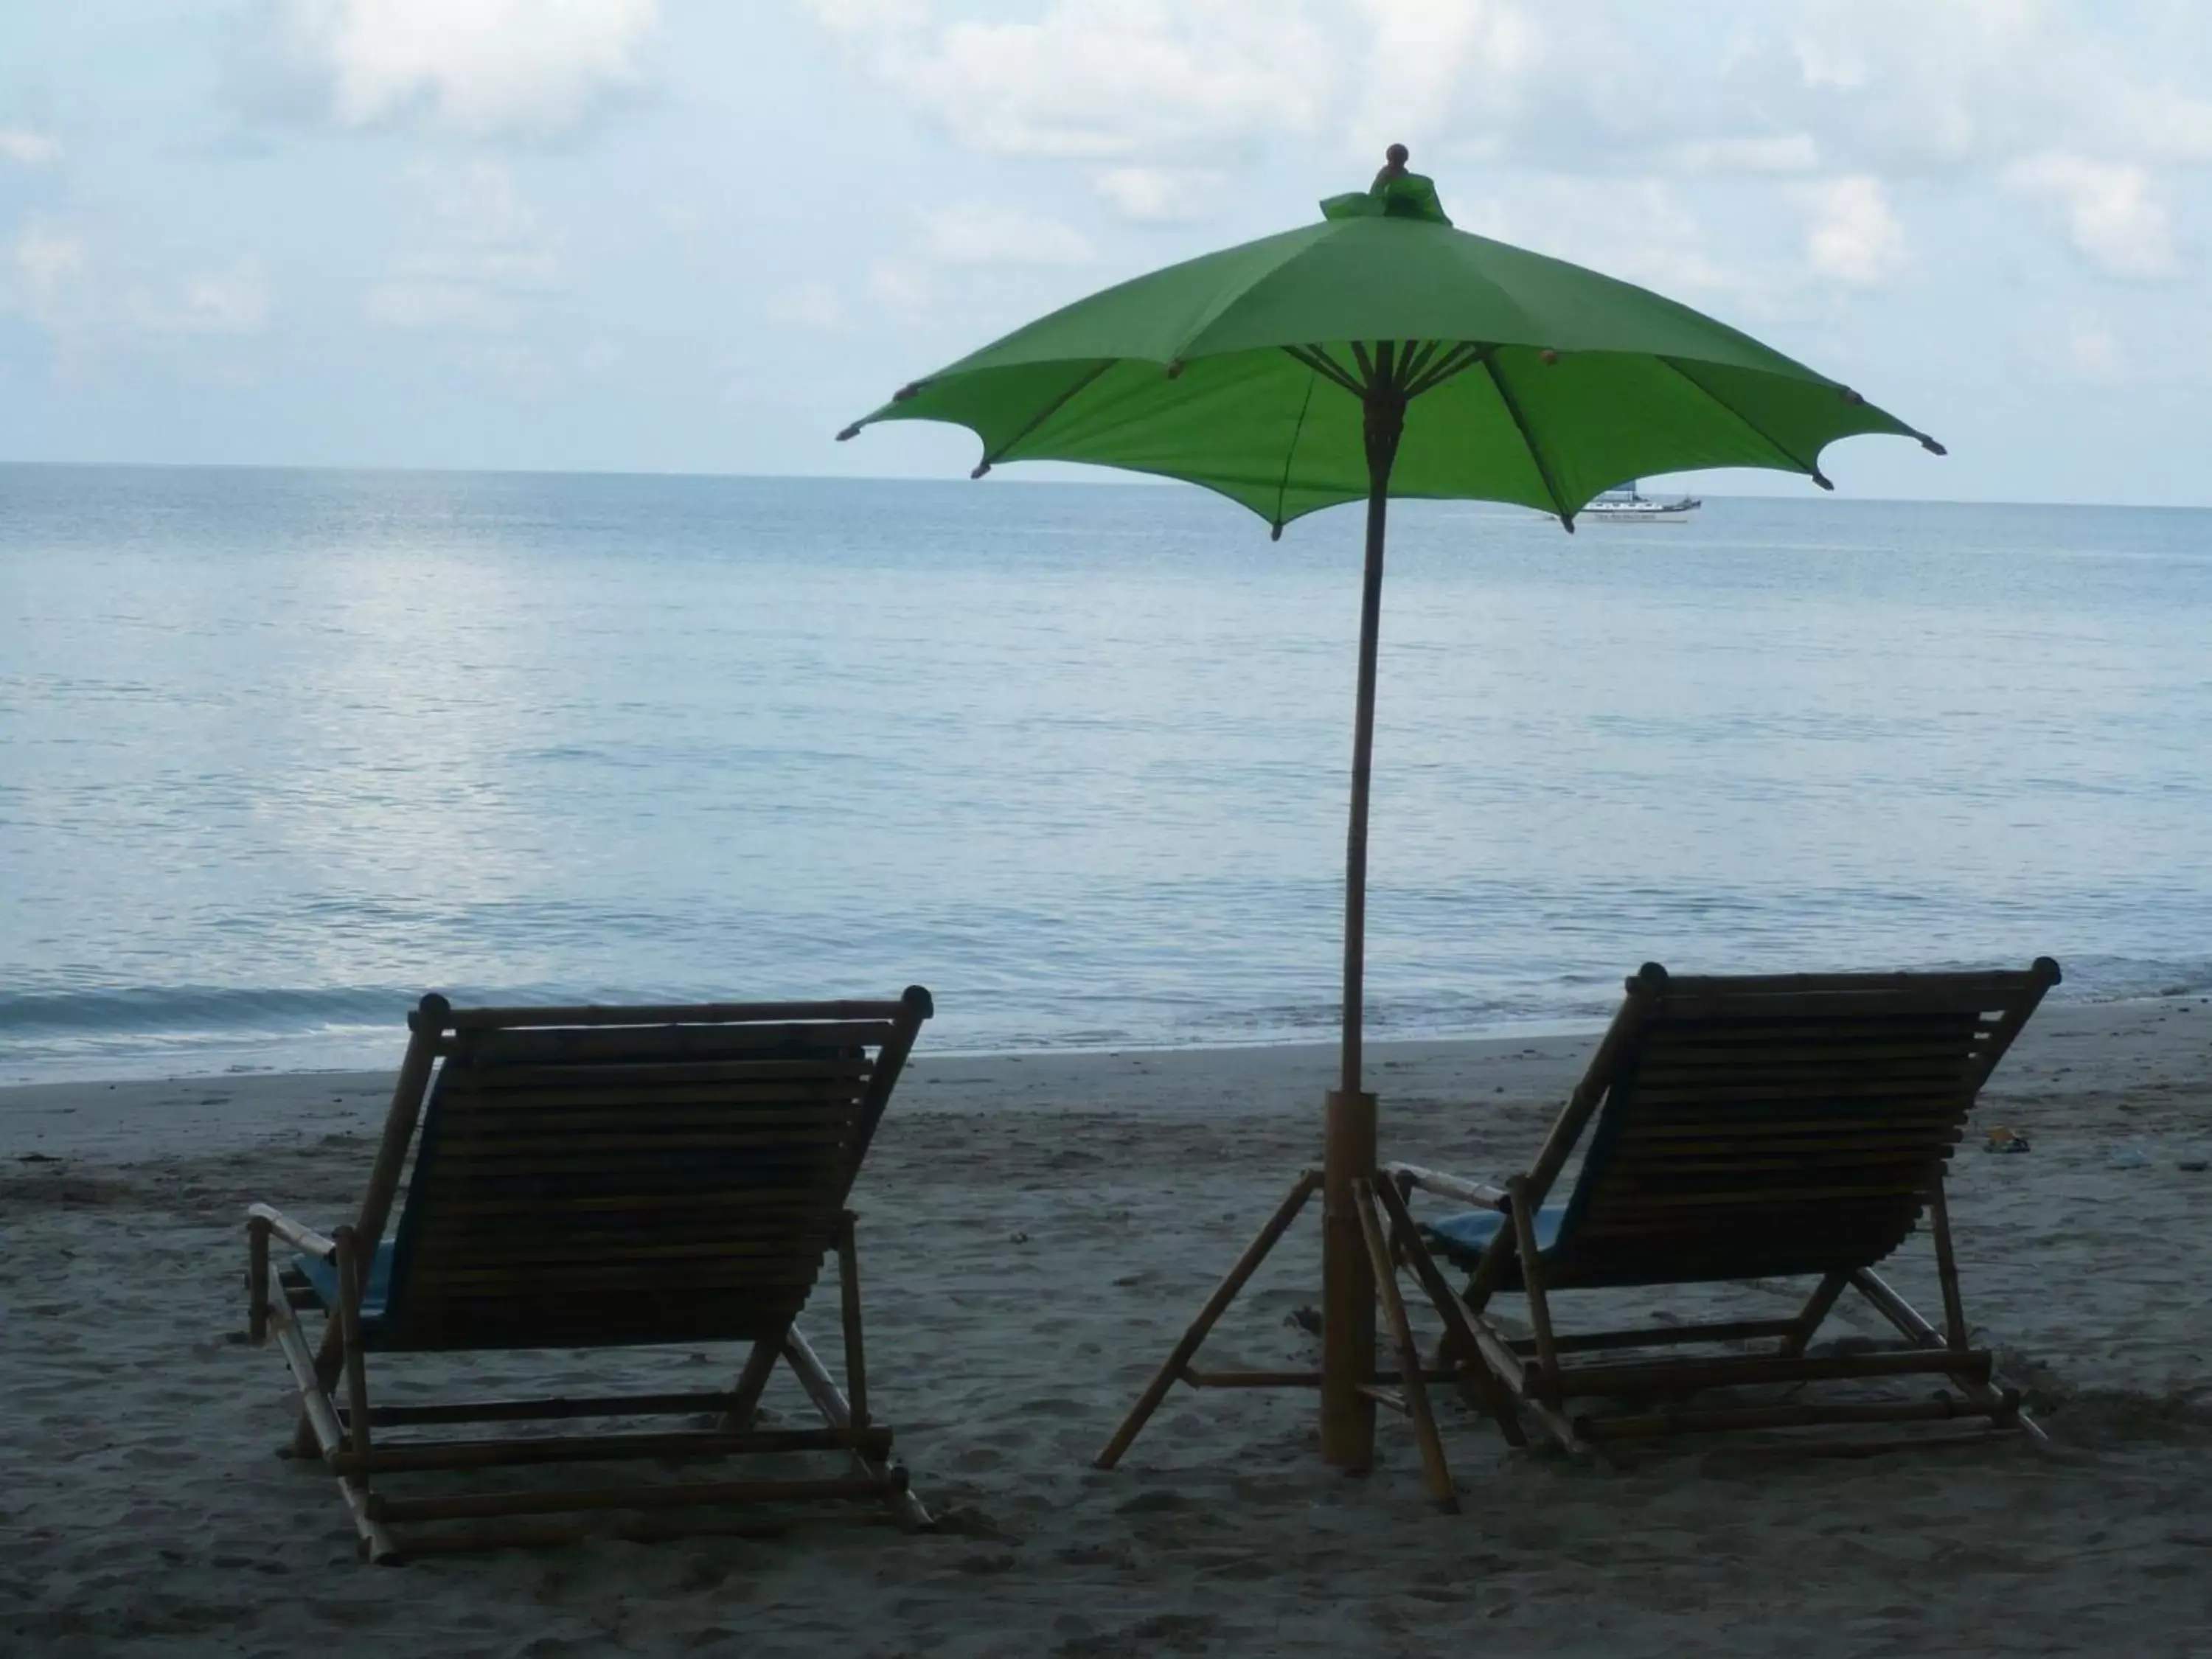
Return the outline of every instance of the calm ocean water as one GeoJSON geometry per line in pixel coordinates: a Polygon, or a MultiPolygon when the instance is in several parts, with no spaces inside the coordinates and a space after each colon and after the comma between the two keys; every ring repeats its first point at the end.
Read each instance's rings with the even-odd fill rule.
{"type": "MultiPolygon", "coordinates": [[[[920,980],[939,994],[932,1048],[1206,1043],[1323,1036],[1333,1024],[1360,540],[1356,510],[1310,518],[1272,545],[1260,523],[1194,489],[1042,484],[0,467],[0,1079],[390,1063],[404,1010],[424,988],[501,1000],[877,994],[920,980]]],[[[1901,504],[1714,500],[1692,526],[1559,528],[1516,511],[1456,505],[1394,507],[1374,804],[1370,1017],[1380,1034],[1438,1034],[1595,1018],[1644,958],[1687,971],[2065,962],[2070,994],[2110,997],[2212,982],[2212,514],[1901,504]]]]}

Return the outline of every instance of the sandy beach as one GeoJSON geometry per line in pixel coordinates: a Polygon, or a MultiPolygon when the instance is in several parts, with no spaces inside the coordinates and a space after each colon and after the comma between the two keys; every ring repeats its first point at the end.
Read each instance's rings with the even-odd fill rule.
{"type": "MultiPolygon", "coordinates": [[[[2212,1006],[2178,999],[2045,1009],[1996,1076],[1954,1171],[1952,1203],[1970,1315],[2051,1436],[1908,1457],[1753,1464],[1695,1443],[1622,1472],[1506,1449],[1490,1425],[1449,1405],[1445,1437],[1465,1513],[1441,1517],[1422,1503],[1410,1432],[1386,1415],[1374,1474],[1346,1480],[1318,1462],[1308,1396],[1178,1392],[1117,1473],[1088,1462],[1201,1298],[1316,1146],[1327,1048],[950,1058],[918,1056],[857,1193],[875,1406],[942,1527],[931,1536],[848,1531],[461,1558],[370,1571],[327,1477],[273,1455],[291,1425],[290,1388],[278,1357],[243,1342],[241,1210],[264,1197],[327,1225],[357,1203],[387,1080],[331,1073],[0,1091],[0,1651],[54,1656],[154,1652],[349,1655],[1436,1653],[1472,1644],[1495,1654],[2197,1653],[2212,1650],[2212,1006]],[[1978,1133],[2003,1123],[2032,1138],[2028,1156],[1983,1155],[1978,1133]]],[[[1593,1042],[1583,1036],[1394,1045],[1376,1051],[1387,1155],[1501,1176],[1528,1157],[1593,1042]]],[[[1209,1353],[1262,1364],[1310,1364],[1314,1340],[1288,1316],[1314,1298],[1317,1243],[1304,1223],[1231,1315],[1209,1353]]],[[[587,1360],[572,1376],[700,1376],[734,1358],[660,1352],[587,1360]]],[[[1784,1286],[1653,1295],[1655,1310],[1779,1306],[1784,1286]]],[[[1934,1273],[1918,1239],[1891,1264],[1901,1289],[1931,1307],[1934,1273]]],[[[434,1379],[440,1362],[392,1362],[381,1376],[434,1379]]],[[[780,1380],[770,1404],[796,1416],[798,1395],[780,1380]]]]}

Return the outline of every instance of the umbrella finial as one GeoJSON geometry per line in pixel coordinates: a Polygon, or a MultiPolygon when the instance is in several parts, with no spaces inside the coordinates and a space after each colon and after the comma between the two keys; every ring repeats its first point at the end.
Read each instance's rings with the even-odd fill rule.
{"type": "Polygon", "coordinates": [[[1417,220],[1449,226],[1450,222],[1437,198],[1433,181],[1408,169],[1410,152],[1406,145],[1394,143],[1386,149],[1386,161],[1366,192],[1328,198],[1321,204],[1325,218],[1331,220],[1380,216],[1417,220]]]}

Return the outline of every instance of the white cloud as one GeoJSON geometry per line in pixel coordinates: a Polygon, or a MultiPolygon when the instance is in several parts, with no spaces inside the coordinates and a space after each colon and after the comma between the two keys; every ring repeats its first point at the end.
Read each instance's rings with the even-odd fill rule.
{"type": "Polygon", "coordinates": [[[558,241],[516,192],[506,172],[494,163],[480,161],[449,172],[421,167],[416,175],[427,199],[410,246],[392,258],[385,277],[368,294],[364,310],[372,321],[403,330],[509,328],[518,321],[518,301],[558,289],[563,274],[558,241]]]}
{"type": "Polygon", "coordinates": [[[769,298],[762,309],[769,321],[812,332],[829,333],[842,331],[846,323],[845,310],[835,293],[824,284],[815,283],[769,298]]]}
{"type": "Polygon", "coordinates": [[[1215,216],[1221,204],[1226,182],[1223,173],[1211,169],[1122,167],[1107,169],[1097,174],[1092,181],[1097,192],[1121,217],[1143,222],[1171,222],[1200,221],[1215,216]]]}
{"type": "Polygon", "coordinates": [[[2122,377],[2122,350],[2117,339],[2109,329],[2094,325],[2075,329],[2067,340],[2069,358],[2078,373],[2087,379],[2112,381],[2122,377]]]}
{"type": "Polygon", "coordinates": [[[1689,139],[1665,149],[1661,157],[1668,170],[1689,174],[1727,173],[1795,174],[1814,172],[1820,165],[1820,147],[1811,134],[1801,131],[1767,136],[1689,139]]]}
{"type": "Polygon", "coordinates": [[[26,127],[0,127],[0,157],[27,168],[41,167],[58,160],[62,152],[58,142],[50,136],[26,127]]]}
{"type": "Polygon", "coordinates": [[[872,262],[867,276],[870,296],[879,302],[902,311],[916,312],[930,305],[936,296],[936,285],[927,267],[912,259],[884,258],[872,262]]]}
{"type": "Polygon", "coordinates": [[[323,114],[343,126],[365,128],[411,121],[471,137],[547,137],[572,128],[610,100],[634,93],[644,83],[643,52],[659,21],[658,0],[276,0],[276,47],[286,74],[313,84],[323,114]]]}
{"type": "Polygon", "coordinates": [[[266,326],[270,301],[270,288],[259,260],[247,258],[222,271],[204,273],[186,278],[172,295],[161,295],[143,289],[133,291],[125,304],[130,322],[144,331],[159,334],[242,336],[261,333],[266,326]]]}
{"type": "Polygon", "coordinates": [[[1309,137],[1363,160],[1395,138],[1423,153],[1614,175],[1868,173],[1889,178],[1930,169],[1997,168],[2047,145],[2058,131],[2082,149],[2154,165],[2212,159],[2212,105],[2136,39],[2141,29],[2096,26],[2105,14],[2081,0],[1809,0],[1735,10],[1723,49],[1670,9],[1637,0],[1583,0],[1571,8],[1503,0],[1035,0],[1016,16],[975,0],[804,0],[820,24],[869,73],[966,148],[981,153],[1143,167],[1236,167],[1280,137],[1309,137]]]}
{"type": "Polygon", "coordinates": [[[823,25],[836,33],[855,37],[919,28],[929,20],[929,0],[805,0],[808,7],[823,25]]]}
{"type": "Polygon", "coordinates": [[[1360,91],[1353,129],[1370,151],[1394,141],[1424,142],[1437,135],[1458,108],[1472,103],[1493,122],[1517,97],[1523,78],[1542,56],[1540,33],[1510,0],[1360,0],[1352,16],[1352,40],[1365,40],[1368,50],[1352,82],[1360,91]]]}
{"type": "Polygon", "coordinates": [[[1812,270],[1821,276],[1855,287],[1877,285],[1896,273],[1905,264],[1905,239],[1903,227],[1890,206],[1881,180],[1859,173],[1802,188],[1801,198],[1808,213],[1804,253],[1812,270]]]}
{"type": "Polygon", "coordinates": [[[1238,0],[1055,0],[1036,21],[937,21],[932,9],[919,3],[887,4],[873,0],[806,0],[817,18],[873,75],[897,89],[966,147],[988,154],[1113,161],[1244,139],[1269,131],[1310,130],[1333,64],[1321,36],[1291,6],[1273,7],[1238,0]]]}
{"type": "Polygon", "coordinates": [[[8,251],[13,279],[9,284],[15,308],[37,321],[52,325],[82,295],[88,261],[85,243],[73,234],[35,222],[20,230],[8,251]]]}
{"type": "Polygon", "coordinates": [[[925,222],[924,247],[928,257],[938,264],[957,265],[1020,264],[1036,265],[1073,265],[1089,263],[1096,255],[1091,242],[1075,229],[1058,221],[978,204],[965,204],[932,215],[925,222]]]}
{"type": "Polygon", "coordinates": [[[2118,102],[2123,111],[2124,149],[2154,163],[2188,165],[2212,162],[2212,101],[2185,94],[2168,86],[2130,87],[2118,102]]]}
{"type": "Polygon", "coordinates": [[[2152,278],[2172,275],[2178,267],[2167,208],[2156,185],[2144,167],[2129,163],[2099,162],[2066,151],[2051,151],[2015,165],[2006,173],[2006,183],[2017,192],[2051,203],[2058,209],[2071,245],[2101,271],[2120,277],[2152,278]]]}
{"type": "Polygon", "coordinates": [[[1461,203],[1455,216],[1459,225],[1480,234],[1521,243],[1656,289],[1698,296],[1745,295],[1750,286],[1746,278],[1712,257],[1700,221],[1673,185],[1664,181],[1593,179],[1562,174],[1545,176],[1524,194],[1518,211],[1489,204],[1461,203]]]}
{"type": "Polygon", "coordinates": [[[560,364],[543,349],[524,341],[501,340],[471,344],[458,354],[457,361],[468,368],[500,382],[510,392],[525,398],[542,398],[562,388],[567,378],[560,364]]]}

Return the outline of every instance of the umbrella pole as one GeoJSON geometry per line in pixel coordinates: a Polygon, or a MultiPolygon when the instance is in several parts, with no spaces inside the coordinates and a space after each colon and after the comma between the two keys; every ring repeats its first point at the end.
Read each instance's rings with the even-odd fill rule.
{"type": "Polygon", "coordinates": [[[1324,1149],[1321,1431],[1324,1461],[1352,1473],[1371,1468],[1375,1431],[1375,1403],[1376,1283],[1360,1218],[1357,1183],[1374,1177],[1377,1162],[1376,1096],[1361,1089],[1367,831],[1389,481],[1402,428],[1406,400],[1390,380],[1388,346],[1378,350],[1380,373],[1367,393],[1364,425],[1370,479],[1354,737],[1346,849],[1341,1064],[1339,1087],[1327,1096],[1324,1149]]]}

